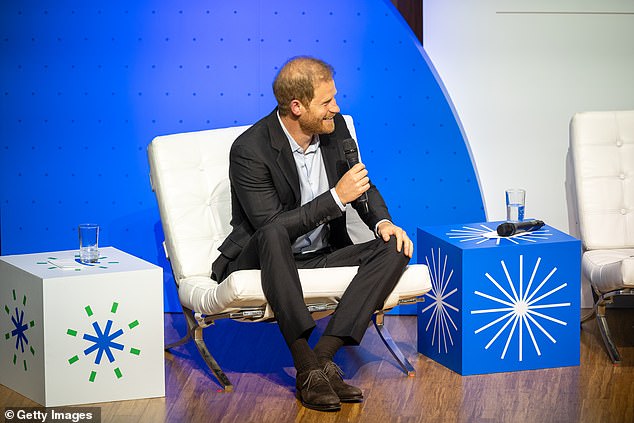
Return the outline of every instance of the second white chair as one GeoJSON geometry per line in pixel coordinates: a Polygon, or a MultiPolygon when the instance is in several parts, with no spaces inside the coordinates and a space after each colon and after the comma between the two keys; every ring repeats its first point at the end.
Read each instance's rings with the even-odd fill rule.
{"type": "Polygon", "coordinates": [[[582,268],[584,277],[590,282],[594,297],[594,311],[599,329],[611,360],[616,364],[621,363],[621,357],[611,335],[606,318],[606,308],[616,297],[634,295],[634,111],[581,112],[574,115],[570,124],[570,163],[572,167],[569,179],[573,217],[577,220],[583,245],[582,268]]]}

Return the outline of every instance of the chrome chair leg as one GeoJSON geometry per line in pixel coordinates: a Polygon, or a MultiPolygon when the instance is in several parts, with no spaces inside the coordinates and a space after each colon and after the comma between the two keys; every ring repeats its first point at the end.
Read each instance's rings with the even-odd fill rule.
{"type": "Polygon", "coordinates": [[[616,346],[613,341],[607,322],[605,315],[605,302],[602,296],[595,304],[594,308],[596,316],[598,327],[602,337],[607,350],[609,356],[611,360],[614,365],[619,365],[621,362],[621,357],[616,346]]]}
{"type": "Polygon", "coordinates": [[[194,340],[197,348],[201,356],[220,384],[225,392],[233,392],[233,385],[225,374],[209,351],[203,338],[202,332],[202,328],[196,328],[195,331],[194,340]]]}
{"type": "Polygon", "coordinates": [[[380,312],[373,315],[372,321],[380,337],[390,352],[407,376],[414,377],[416,373],[414,367],[413,367],[393,340],[390,333],[384,325],[384,312],[380,312]]]}
{"type": "Polygon", "coordinates": [[[204,361],[211,371],[225,392],[233,392],[233,385],[218,364],[207,348],[203,335],[203,328],[199,326],[193,315],[192,311],[184,307],[182,307],[187,324],[187,334],[178,341],[170,344],[165,347],[166,350],[182,345],[190,339],[193,339],[197,349],[204,361]]]}
{"type": "Polygon", "coordinates": [[[189,330],[197,348],[201,356],[220,384],[225,392],[229,392],[233,391],[233,385],[225,374],[209,351],[203,337],[203,328],[199,326],[193,316],[193,312],[190,310],[183,307],[189,330]]]}

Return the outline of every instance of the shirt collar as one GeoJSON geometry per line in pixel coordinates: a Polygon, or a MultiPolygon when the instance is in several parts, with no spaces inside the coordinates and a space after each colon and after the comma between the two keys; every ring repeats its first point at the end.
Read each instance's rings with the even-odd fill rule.
{"type": "Polygon", "coordinates": [[[320,140],[318,135],[316,134],[313,135],[313,138],[309,146],[306,151],[303,151],[301,147],[294,139],[288,131],[281,119],[281,118],[278,110],[276,113],[279,122],[289,142],[290,148],[293,153],[308,154],[314,152],[319,148],[320,144],[320,140]]]}

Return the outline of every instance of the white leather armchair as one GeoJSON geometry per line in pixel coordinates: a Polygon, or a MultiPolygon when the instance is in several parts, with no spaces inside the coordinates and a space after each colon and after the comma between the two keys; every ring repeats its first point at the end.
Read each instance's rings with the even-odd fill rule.
{"type": "MultiPolygon", "coordinates": [[[[234,272],[220,284],[210,278],[212,263],[219,254],[217,249],[230,231],[231,207],[230,183],[228,178],[229,152],[232,143],[248,126],[234,127],[156,137],[148,148],[152,186],[157,198],[165,239],[164,245],[178,289],[178,295],[188,323],[188,332],[183,339],[166,347],[173,348],[193,338],[202,356],[224,389],[231,390],[232,385],[206,347],[201,331],[219,318],[228,318],[249,321],[268,320],[274,318],[262,291],[259,270],[245,270],[234,272]]],[[[299,273],[307,306],[316,318],[323,317],[333,312],[339,299],[356,273],[356,266],[319,269],[300,269],[299,273]]],[[[408,376],[414,374],[414,369],[394,343],[383,325],[383,312],[403,303],[414,302],[432,288],[427,266],[418,264],[408,266],[399,282],[373,320],[381,337],[408,376]]],[[[374,236],[352,208],[347,209],[348,230],[354,243],[369,240],[374,236]]],[[[345,116],[351,134],[355,136],[351,116],[345,116]]]]}
{"type": "Polygon", "coordinates": [[[605,314],[606,304],[611,303],[616,296],[634,295],[634,111],[576,113],[570,122],[570,149],[569,154],[572,176],[569,180],[573,215],[577,223],[584,250],[582,258],[582,275],[591,283],[594,299],[594,311],[601,334],[612,362],[616,364],[620,363],[621,357],[611,337],[605,314]]]}

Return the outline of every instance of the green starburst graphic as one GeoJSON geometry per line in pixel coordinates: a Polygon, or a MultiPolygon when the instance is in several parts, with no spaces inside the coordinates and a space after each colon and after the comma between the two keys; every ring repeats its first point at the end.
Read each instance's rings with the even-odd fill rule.
{"type": "Polygon", "coordinates": [[[34,320],[29,321],[26,315],[27,295],[21,297],[16,294],[16,290],[13,288],[11,306],[5,304],[4,309],[12,325],[12,329],[4,335],[5,341],[15,343],[15,351],[12,360],[13,365],[17,365],[20,360],[24,371],[28,371],[28,353],[35,357],[36,352],[29,340],[30,334],[29,330],[35,326],[34,320]]]}
{"type": "MultiPolygon", "coordinates": [[[[119,342],[119,338],[125,333],[133,330],[140,325],[139,321],[135,320],[129,323],[122,328],[116,330],[112,329],[115,324],[112,319],[102,320],[97,320],[91,306],[87,305],[84,309],[86,316],[91,322],[94,332],[92,333],[83,333],[80,338],[88,342],[88,347],[83,350],[82,353],[74,355],[67,360],[70,366],[78,362],[83,358],[87,358],[92,359],[94,354],[93,368],[90,372],[88,379],[91,382],[95,382],[97,378],[97,371],[104,361],[104,356],[109,363],[115,363],[117,354],[125,353],[126,352],[135,356],[140,356],[141,350],[134,347],[127,347],[123,344],[119,342]]],[[[68,327],[66,334],[74,338],[78,338],[80,334],[77,330],[68,327]]],[[[118,380],[124,377],[124,374],[119,367],[115,367],[113,373],[118,380]]],[[[119,303],[113,301],[110,311],[110,315],[116,315],[117,311],[119,307],[119,303]]]]}

